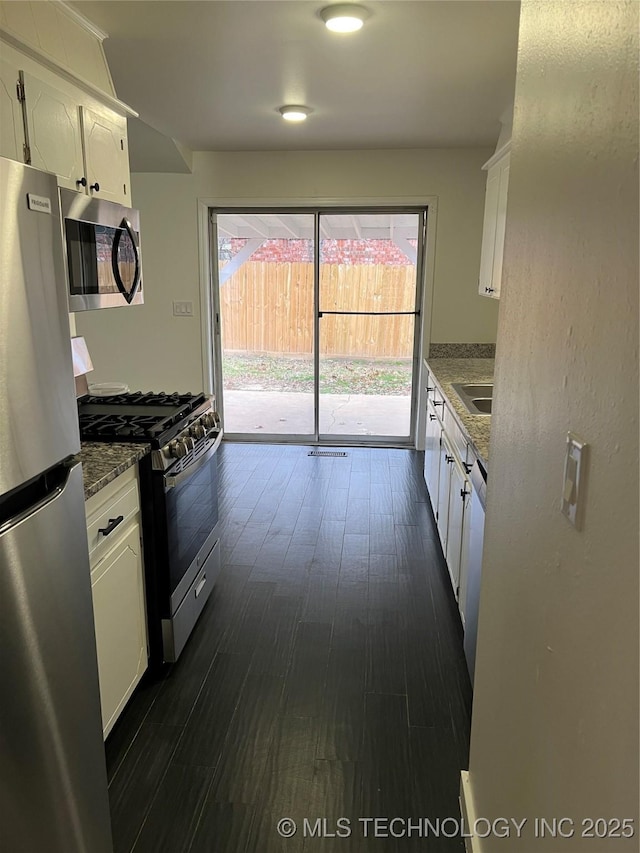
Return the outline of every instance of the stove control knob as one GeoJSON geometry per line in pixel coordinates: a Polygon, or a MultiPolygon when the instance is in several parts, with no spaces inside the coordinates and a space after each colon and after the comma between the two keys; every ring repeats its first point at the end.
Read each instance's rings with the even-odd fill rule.
{"type": "Polygon", "coordinates": [[[174,458],[180,459],[187,455],[189,449],[186,445],[184,441],[180,439],[176,439],[170,443],[169,448],[169,455],[174,458]]]}
{"type": "Polygon", "coordinates": [[[180,440],[186,448],[188,452],[194,449],[195,445],[194,439],[190,436],[185,436],[180,440]]]}
{"type": "Polygon", "coordinates": [[[193,438],[197,440],[205,437],[206,433],[206,428],[202,423],[198,422],[190,428],[190,433],[193,438]]]}
{"type": "Polygon", "coordinates": [[[216,414],[212,412],[207,412],[201,419],[201,423],[208,429],[214,428],[218,426],[218,422],[216,414]]]}

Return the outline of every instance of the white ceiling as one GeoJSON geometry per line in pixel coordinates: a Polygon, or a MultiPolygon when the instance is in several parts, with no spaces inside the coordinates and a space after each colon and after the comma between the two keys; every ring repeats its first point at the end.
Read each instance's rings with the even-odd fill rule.
{"type": "Polygon", "coordinates": [[[371,14],[361,32],[342,36],[327,31],[317,14],[330,0],[179,0],[93,0],[72,3],[80,12],[110,34],[104,45],[118,97],[132,106],[149,126],[195,150],[269,150],[407,148],[494,145],[500,130],[499,118],[513,100],[519,12],[519,3],[506,0],[364,0],[371,14]],[[314,110],[306,122],[295,126],[281,120],[276,108],[287,103],[302,103],[314,110]]]}

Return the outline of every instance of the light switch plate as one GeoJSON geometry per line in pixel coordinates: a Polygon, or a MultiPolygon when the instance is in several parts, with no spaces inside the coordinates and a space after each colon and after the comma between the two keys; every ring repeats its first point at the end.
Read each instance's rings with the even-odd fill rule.
{"type": "Polygon", "coordinates": [[[173,301],[173,315],[181,317],[193,317],[193,301],[173,301]]]}
{"type": "Polygon", "coordinates": [[[579,436],[572,432],[568,432],[567,437],[562,498],[562,512],[577,529],[581,530],[584,505],[587,445],[579,436]]]}

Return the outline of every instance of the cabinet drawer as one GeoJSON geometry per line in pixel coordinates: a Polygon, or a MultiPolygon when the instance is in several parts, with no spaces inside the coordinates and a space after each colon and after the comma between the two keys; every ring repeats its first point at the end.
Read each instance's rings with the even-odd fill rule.
{"type": "Polygon", "coordinates": [[[427,395],[427,411],[436,415],[441,424],[444,425],[446,418],[446,404],[442,395],[436,387],[433,391],[426,391],[427,395]]]}
{"type": "Polygon", "coordinates": [[[469,444],[467,439],[458,425],[454,417],[448,412],[448,416],[446,420],[446,428],[448,437],[461,463],[465,464],[469,462],[469,444]]]}
{"type": "Polygon", "coordinates": [[[116,494],[110,496],[92,511],[88,501],[86,507],[88,512],[87,525],[90,560],[92,569],[110,547],[116,543],[120,535],[139,511],[138,481],[134,478],[128,478],[121,488],[117,489],[116,494]]]}

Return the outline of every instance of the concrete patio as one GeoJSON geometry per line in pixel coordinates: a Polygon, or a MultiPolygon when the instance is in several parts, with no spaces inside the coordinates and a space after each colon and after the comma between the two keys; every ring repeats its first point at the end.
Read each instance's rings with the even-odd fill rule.
{"type": "MultiPolygon", "coordinates": [[[[313,431],[313,393],[248,390],[226,390],[224,394],[224,424],[226,433],[311,435],[313,431]]],[[[406,396],[351,394],[320,394],[320,433],[329,435],[396,436],[408,436],[410,431],[411,398],[406,396]]]]}

